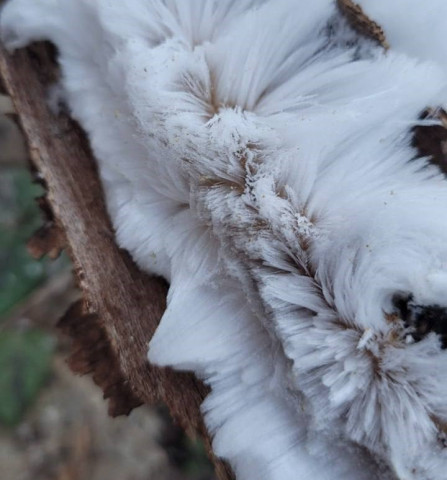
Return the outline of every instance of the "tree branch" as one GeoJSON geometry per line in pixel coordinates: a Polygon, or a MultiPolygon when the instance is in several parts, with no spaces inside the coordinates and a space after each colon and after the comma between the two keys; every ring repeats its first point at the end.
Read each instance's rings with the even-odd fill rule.
{"type": "MultiPolygon", "coordinates": [[[[48,84],[57,78],[53,49],[47,43],[16,52],[12,57],[0,48],[0,75],[6,91],[11,97],[29,149],[32,164],[45,186],[48,218],[43,242],[41,230],[39,239],[31,243],[34,256],[57,252],[64,244],[73,262],[77,281],[83,296],[83,301],[73,307],[60,323],[74,338],[75,350],[69,362],[76,373],[91,373],[110,399],[109,410],[112,415],[127,413],[138,404],[162,401],[167,404],[173,416],[189,433],[198,432],[204,436],[211,456],[210,440],[205,430],[200,412],[200,405],[208,391],[192,374],[157,368],[148,364],[146,357],[148,343],[156,328],[165,308],[167,285],[162,279],[149,276],[139,271],[128,254],[115,245],[114,235],[105,207],[101,185],[86,137],[77,124],[65,115],[54,115],[45,102],[48,84]]],[[[218,478],[224,480],[233,478],[228,467],[212,456],[218,478]]]]}

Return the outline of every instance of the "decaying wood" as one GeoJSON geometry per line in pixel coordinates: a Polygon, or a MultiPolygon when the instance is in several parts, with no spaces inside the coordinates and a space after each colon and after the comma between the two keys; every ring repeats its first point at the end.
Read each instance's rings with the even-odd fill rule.
{"type": "Polygon", "coordinates": [[[121,415],[127,415],[135,408],[142,405],[143,401],[140,396],[136,395],[127,381],[118,362],[118,357],[115,352],[107,334],[107,329],[97,314],[85,314],[83,300],[73,304],[59,323],[60,328],[73,340],[72,352],[68,364],[73,372],[82,375],[90,374],[97,385],[102,389],[105,399],[109,399],[109,415],[113,417],[121,415]]]}
{"type": "MultiPolygon", "coordinates": [[[[112,228],[106,213],[102,190],[87,139],[77,124],[64,114],[54,115],[45,102],[48,84],[57,78],[53,49],[47,43],[9,55],[0,47],[0,80],[13,101],[18,120],[27,140],[31,161],[39,179],[46,188],[47,194],[40,204],[45,213],[46,223],[29,244],[30,252],[37,257],[48,255],[55,258],[64,247],[73,261],[75,273],[83,298],[73,306],[60,322],[61,328],[73,338],[73,351],[68,363],[77,374],[90,374],[109,400],[109,410],[112,415],[125,414],[142,403],[152,403],[161,400],[167,404],[174,418],[190,433],[199,432],[205,439],[211,456],[210,440],[205,430],[200,412],[200,405],[208,391],[193,375],[150,366],[146,359],[147,345],[157,326],[165,308],[167,285],[162,279],[146,275],[137,268],[127,253],[116,246],[112,228]]],[[[447,173],[447,130],[444,125],[415,128],[414,146],[423,154],[429,156],[447,173]]],[[[388,49],[388,43],[380,26],[366,16],[358,5],[350,0],[337,0],[338,5],[355,29],[388,49]]],[[[226,480],[234,478],[227,466],[213,457],[219,479],[226,480]]]]}
{"type": "Polygon", "coordinates": [[[430,163],[438,166],[445,175],[447,175],[447,113],[442,109],[437,109],[427,108],[421,115],[421,119],[425,120],[438,122],[438,125],[419,125],[413,129],[413,138],[412,145],[418,150],[419,156],[428,157],[430,163]]]}
{"type": "MultiPolygon", "coordinates": [[[[117,247],[111,225],[106,213],[102,190],[87,139],[77,124],[63,114],[55,116],[46,105],[47,85],[57,77],[52,47],[44,43],[18,52],[11,56],[0,48],[0,75],[6,91],[12,98],[19,122],[26,139],[32,164],[47,191],[45,205],[49,222],[29,246],[35,256],[46,254],[55,256],[64,245],[73,262],[78,284],[84,299],[74,306],[61,322],[63,327],[74,338],[74,349],[70,363],[78,373],[91,373],[96,382],[105,389],[105,396],[109,397],[111,414],[126,413],[139,404],[162,401],[167,404],[174,418],[190,433],[198,432],[203,435],[210,451],[210,440],[205,430],[200,412],[200,405],[208,391],[192,374],[157,368],[149,365],[146,358],[147,345],[157,326],[165,308],[167,285],[162,279],[146,275],[137,268],[128,254],[117,247]]],[[[218,479],[225,480],[233,477],[226,465],[214,458],[218,479]]]]}

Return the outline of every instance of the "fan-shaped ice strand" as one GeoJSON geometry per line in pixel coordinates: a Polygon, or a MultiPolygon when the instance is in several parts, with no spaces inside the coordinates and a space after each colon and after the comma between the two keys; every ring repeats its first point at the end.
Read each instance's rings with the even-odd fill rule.
{"type": "Polygon", "coordinates": [[[378,22],[385,32],[389,44],[392,49],[423,60],[432,60],[438,62],[441,67],[446,68],[447,46],[445,40],[445,19],[447,15],[447,4],[442,0],[431,0],[423,5],[417,0],[395,0],[391,1],[383,0],[359,0],[358,3],[366,14],[378,22]]]}
{"type": "Polygon", "coordinates": [[[148,350],[150,361],[193,371],[212,387],[203,409],[216,453],[230,461],[238,479],[295,480],[445,480],[446,464],[447,383],[446,354],[447,332],[447,183],[441,173],[411,148],[412,130],[426,107],[444,107],[447,97],[443,29],[446,8],[438,1],[361,1],[362,8],[383,26],[391,49],[387,52],[351,29],[332,1],[260,0],[130,0],[124,3],[101,0],[9,0],[1,15],[2,38],[11,49],[39,39],[50,39],[58,46],[64,99],[89,136],[98,163],[118,243],[129,250],[142,269],[162,275],[170,281],[168,307],[148,350]],[[431,31],[420,18],[432,18],[436,27],[431,31]]]}

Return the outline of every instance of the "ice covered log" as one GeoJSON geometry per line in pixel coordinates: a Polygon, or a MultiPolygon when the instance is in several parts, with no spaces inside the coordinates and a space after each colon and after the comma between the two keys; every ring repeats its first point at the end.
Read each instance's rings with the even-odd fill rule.
{"type": "MultiPolygon", "coordinates": [[[[12,50],[36,40],[50,39],[57,47],[62,75],[53,90],[53,104],[60,100],[85,130],[95,157],[118,245],[127,250],[143,271],[158,274],[169,282],[167,307],[153,336],[145,325],[144,311],[132,326],[139,329],[138,338],[150,339],[148,360],[154,365],[192,371],[211,389],[201,408],[217,455],[230,462],[238,479],[399,480],[444,480],[447,463],[446,436],[447,334],[447,182],[429,148],[421,156],[424,128],[444,128],[447,88],[444,30],[447,6],[438,0],[354,2],[275,0],[130,0],[125,3],[102,0],[10,0],[2,12],[1,25],[4,44],[12,50]]],[[[135,336],[132,328],[121,327],[116,346],[128,349],[135,336]]],[[[115,282],[116,272],[108,271],[107,282],[115,282]]]]}

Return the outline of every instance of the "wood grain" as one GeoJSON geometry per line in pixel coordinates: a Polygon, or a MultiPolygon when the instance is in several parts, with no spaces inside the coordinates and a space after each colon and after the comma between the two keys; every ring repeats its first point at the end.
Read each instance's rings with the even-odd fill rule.
{"type": "Polygon", "coordinates": [[[48,84],[58,77],[53,46],[40,44],[10,55],[0,47],[0,74],[5,90],[12,98],[20,125],[25,136],[33,166],[46,189],[46,207],[49,227],[45,229],[44,241],[31,242],[34,255],[53,254],[64,245],[72,259],[78,283],[84,300],[71,309],[62,322],[64,328],[74,338],[75,350],[69,362],[77,373],[90,372],[110,400],[110,410],[112,414],[126,413],[140,403],[165,402],[176,421],[190,434],[198,432],[203,436],[216,467],[216,474],[220,480],[227,480],[233,477],[228,467],[213,456],[200,411],[200,405],[209,390],[191,374],[157,368],[148,364],[146,357],[148,343],[158,324],[165,308],[168,287],[164,280],[142,273],[133,262],[128,253],[118,248],[114,240],[114,233],[106,212],[102,190],[87,138],[78,125],[65,114],[55,115],[50,111],[45,101],[48,84]]]}

